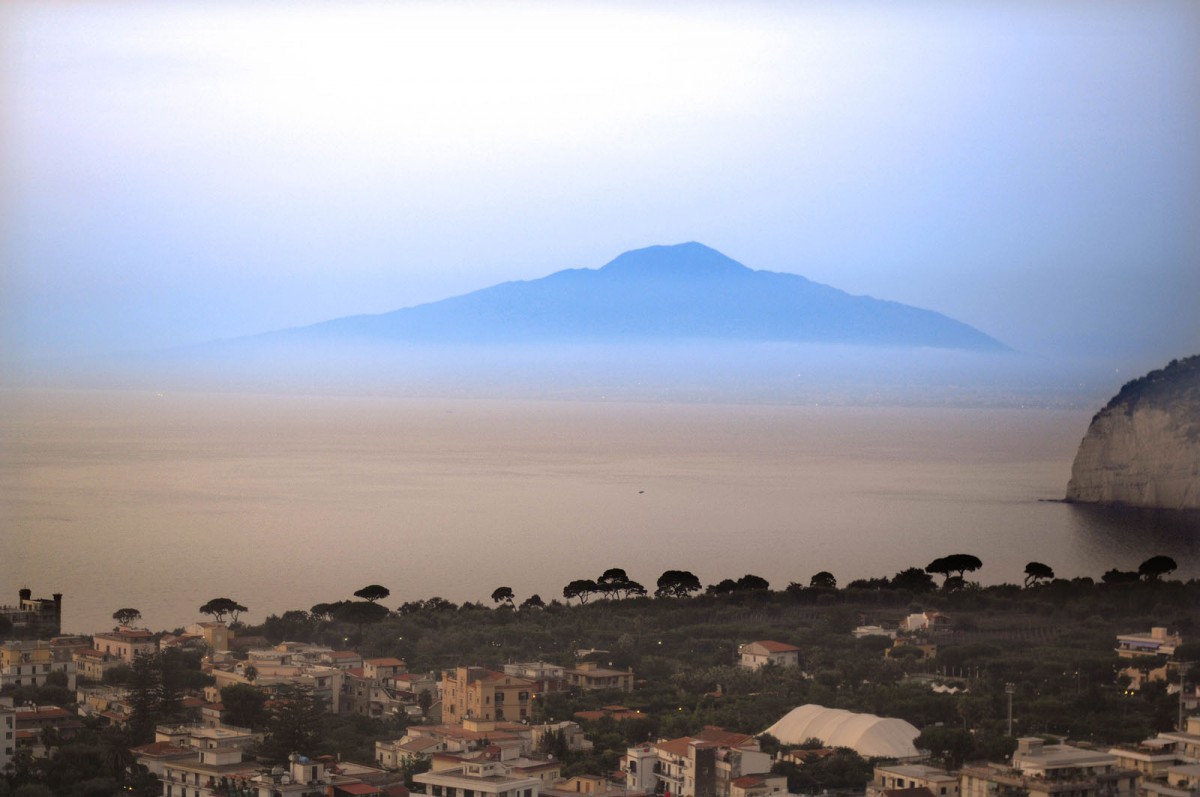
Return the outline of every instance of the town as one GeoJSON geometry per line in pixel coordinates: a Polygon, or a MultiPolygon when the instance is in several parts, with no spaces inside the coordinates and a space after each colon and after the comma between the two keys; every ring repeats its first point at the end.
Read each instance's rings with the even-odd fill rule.
{"type": "Polygon", "coordinates": [[[368,584],[350,597],[246,624],[248,608],[225,596],[204,603],[192,622],[166,633],[141,628],[137,608],[116,608],[113,627],[85,635],[63,632],[63,593],[40,599],[22,587],[15,605],[0,607],[1,795],[162,795],[166,797],[259,797],[427,794],[436,797],[758,797],[801,793],[905,797],[1196,797],[1200,792],[1200,647],[1194,640],[1200,584],[1168,580],[1175,562],[1156,556],[1134,571],[1111,570],[1099,578],[1056,579],[1049,566],[1030,561],[1021,583],[986,587],[966,581],[980,561],[957,553],[886,577],[839,584],[825,570],[779,591],[752,573],[705,587],[688,571],[665,571],[652,594],[618,567],[567,584],[560,602],[496,587],[485,602],[456,604],[436,596],[387,609],[388,587],[368,584]]]}

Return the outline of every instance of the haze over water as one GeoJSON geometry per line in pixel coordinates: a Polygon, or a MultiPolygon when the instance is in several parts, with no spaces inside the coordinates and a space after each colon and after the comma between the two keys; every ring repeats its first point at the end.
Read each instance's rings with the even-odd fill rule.
{"type": "Polygon", "coordinates": [[[0,583],[13,592],[27,584],[39,596],[65,592],[64,630],[91,632],[108,626],[117,607],[138,607],[151,628],[172,628],[199,618],[195,608],[213,596],[230,596],[251,608],[248,620],[344,598],[370,582],[390,587],[389,605],[431,596],[486,601],[497,586],[511,586],[520,600],[536,592],[549,601],[570,579],[595,577],[614,565],[651,588],[663,569],[691,569],[706,584],[755,572],[779,589],[828,569],[844,584],[855,578],[885,576],[949,553],[972,552],[985,562],[977,577],[983,583],[1020,582],[1026,561],[1045,561],[1061,576],[1099,576],[1109,568],[1133,569],[1151,554],[1169,553],[1181,564],[1175,577],[1200,577],[1195,517],[1060,505],[1074,453],[1092,412],[1061,409],[937,409],[224,395],[11,391],[0,395],[0,521],[4,528],[0,583]]]}

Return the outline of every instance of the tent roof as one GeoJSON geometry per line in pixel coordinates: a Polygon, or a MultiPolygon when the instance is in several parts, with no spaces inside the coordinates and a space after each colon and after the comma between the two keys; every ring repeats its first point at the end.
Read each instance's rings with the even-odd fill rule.
{"type": "Polygon", "coordinates": [[[840,709],[833,709],[813,704],[807,704],[794,709],[765,731],[785,744],[797,745],[815,737],[829,747],[847,747],[866,757],[907,757],[919,755],[913,742],[920,732],[917,728],[906,721],[894,718],[883,718],[869,714],[859,714],[840,709]]]}

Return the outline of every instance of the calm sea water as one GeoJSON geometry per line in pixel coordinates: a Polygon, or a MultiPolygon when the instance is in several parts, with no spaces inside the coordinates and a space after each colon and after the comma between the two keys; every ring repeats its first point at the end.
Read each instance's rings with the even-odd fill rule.
{"type": "Polygon", "coordinates": [[[1025,563],[1036,558],[1067,577],[1131,568],[1157,552],[1173,555],[1183,577],[1200,577],[1200,530],[1196,517],[1061,505],[1072,459],[1091,413],[1065,410],[875,409],[837,407],[490,401],[91,392],[7,392],[0,396],[0,601],[10,603],[25,584],[39,596],[64,592],[66,629],[88,632],[110,626],[113,610],[138,607],[151,628],[171,628],[199,618],[196,608],[213,596],[230,596],[251,608],[249,619],[348,597],[361,586],[377,582],[392,589],[389,605],[431,596],[486,601],[497,586],[511,586],[520,600],[535,592],[549,600],[574,578],[594,578],[615,565],[650,587],[664,569],[691,569],[706,583],[754,572],[780,588],[827,569],[841,581],[890,574],[952,552],[974,553],[985,563],[976,577],[984,583],[1020,582],[1025,563]]]}

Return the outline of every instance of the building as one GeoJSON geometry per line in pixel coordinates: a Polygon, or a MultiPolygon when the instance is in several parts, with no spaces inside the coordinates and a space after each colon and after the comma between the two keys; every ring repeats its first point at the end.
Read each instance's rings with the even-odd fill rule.
{"type": "Polygon", "coordinates": [[[0,703],[0,772],[6,772],[16,753],[16,737],[15,710],[11,707],[0,703]]]}
{"type": "Polygon", "coordinates": [[[321,663],[323,663],[336,668],[345,670],[363,667],[364,660],[360,654],[354,651],[338,651],[331,650],[321,655],[321,663]]]}
{"type": "Polygon", "coordinates": [[[156,741],[129,749],[138,763],[146,767],[148,771],[161,779],[164,775],[167,762],[189,760],[195,758],[195,749],[180,746],[167,742],[156,741]]]}
{"type": "Polygon", "coordinates": [[[534,662],[510,663],[503,666],[504,673],[535,682],[535,691],[539,693],[545,693],[566,691],[568,687],[564,667],[540,661],[534,662]]]}
{"type": "Polygon", "coordinates": [[[583,794],[587,797],[653,797],[648,794],[631,792],[627,789],[622,781],[612,781],[598,775],[578,775],[573,777],[556,781],[552,786],[542,788],[541,793],[542,797],[579,797],[583,794]]]}
{"type": "Polygon", "coordinates": [[[106,673],[126,665],[124,661],[116,655],[110,654],[94,649],[87,649],[76,652],[73,656],[77,677],[82,680],[101,684],[106,673]]]}
{"type": "Polygon", "coordinates": [[[730,784],[729,797],[768,797],[768,795],[787,795],[787,777],[783,775],[764,774],[747,775],[734,779],[730,784]]]}
{"type": "Polygon", "coordinates": [[[364,782],[363,778],[350,774],[351,770],[372,775],[386,775],[377,770],[356,765],[330,766],[327,759],[314,760],[293,754],[286,765],[268,768],[256,762],[244,762],[242,749],[233,747],[219,747],[192,751],[186,756],[181,756],[166,746],[167,754],[158,755],[159,748],[149,745],[134,749],[139,762],[149,767],[153,764],[161,765],[163,797],[300,797],[318,795],[332,797],[392,797],[403,794],[403,790],[364,782]]]}
{"type": "Polygon", "coordinates": [[[959,797],[960,791],[959,777],[942,769],[922,764],[895,764],[875,767],[873,781],[867,785],[866,797],[881,797],[885,791],[890,791],[925,788],[935,797],[959,797]]]}
{"type": "Polygon", "coordinates": [[[52,673],[61,673],[66,680],[65,686],[73,691],[76,687],[76,668],[69,648],[57,646],[46,640],[9,641],[0,646],[0,687],[45,686],[52,673]]]}
{"type": "Polygon", "coordinates": [[[1138,790],[1138,797],[1198,797],[1200,793],[1200,764],[1193,763],[1173,766],[1167,769],[1161,781],[1143,781],[1138,790]]]}
{"type": "Polygon", "coordinates": [[[287,685],[300,687],[308,690],[324,704],[327,710],[335,714],[342,712],[344,671],[333,667],[301,661],[282,652],[267,649],[252,651],[249,659],[245,662],[227,662],[213,668],[211,672],[215,682],[214,686],[206,687],[206,693],[211,701],[216,702],[221,688],[234,684],[251,684],[269,693],[274,693],[279,687],[287,685]],[[277,663],[288,660],[292,663],[277,663]]]}
{"type": "Polygon", "coordinates": [[[12,628],[2,635],[10,639],[45,639],[61,634],[62,594],[57,592],[49,599],[32,597],[32,590],[22,587],[18,592],[18,604],[0,606],[0,618],[6,619],[12,628]]]}
{"type": "Polygon", "coordinates": [[[17,752],[27,751],[34,757],[45,757],[48,751],[43,742],[45,731],[50,730],[63,742],[71,741],[83,726],[82,720],[76,713],[57,706],[40,706],[34,705],[15,708],[15,745],[17,752]]]}
{"type": "Polygon", "coordinates": [[[471,719],[459,724],[427,725],[414,725],[409,727],[405,736],[398,740],[376,742],[375,760],[378,765],[391,769],[398,768],[408,759],[432,758],[436,755],[444,753],[452,755],[451,764],[456,766],[461,756],[478,753],[488,747],[496,748],[510,758],[531,755],[534,748],[533,741],[536,726],[521,723],[471,719]]]}
{"type": "Polygon", "coordinates": [[[1118,767],[1130,770],[1136,770],[1144,780],[1160,780],[1166,777],[1167,771],[1173,766],[1182,763],[1175,751],[1176,745],[1168,741],[1156,738],[1145,740],[1139,744],[1111,748],[1107,752],[1116,758],[1118,767]]]}
{"type": "Polygon", "coordinates": [[[1169,657],[1173,655],[1176,647],[1182,644],[1182,637],[1177,634],[1169,634],[1167,627],[1153,627],[1149,633],[1138,633],[1118,635],[1116,639],[1115,652],[1122,658],[1136,658],[1146,656],[1158,656],[1169,657]]]}
{"type": "Polygon", "coordinates": [[[1166,681],[1170,679],[1170,671],[1175,650],[1183,641],[1181,635],[1169,633],[1167,627],[1153,627],[1149,633],[1138,633],[1118,635],[1116,639],[1115,651],[1120,658],[1132,660],[1131,665],[1119,673],[1129,679],[1129,688],[1135,691],[1140,690],[1145,683],[1166,681]]]}
{"type": "Polygon", "coordinates": [[[576,668],[568,668],[563,671],[569,686],[584,691],[594,691],[610,689],[628,692],[633,690],[634,674],[632,669],[624,670],[619,670],[601,667],[598,662],[580,662],[576,668]]]}
{"type": "Polygon", "coordinates": [[[759,749],[757,740],[747,735],[730,733],[709,725],[697,736],[642,744],[628,749],[622,760],[622,768],[626,776],[626,787],[632,791],[655,793],[664,791],[675,797],[745,797],[786,791],[786,779],[768,775],[772,765],[771,757],[759,749]],[[743,779],[753,775],[770,776],[754,781],[743,779]]]}
{"type": "Polygon", "coordinates": [[[499,760],[484,759],[476,761],[467,761],[453,767],[416,775],[412,780],[424,787],[424,793],[433,797],[538,797],[543,781],[537,777],[528,777],[515,774],[510,766],[499,760]]]}
{"type": "Polygon", "coordinates": [[[770,664],[782,667],[799,666],[799,657],[800,649],[792,645],[771,640],[763,640],[739,645],[739,664],[744,668],[756,670],[770,664]]]}
{"type": "Polygon", "coordinates": [[[224,725],[218,726],[190,723],[192,724],[158,725],[155,729],[155,742],[163,743],[192,750],[225,748],[242,749],[263,740],[265,734],[253,732],[247,729],[224,725]]]}
{"type": "Polygon", "coordinates": [[[492,720],[524,720],[529,718],[535,685],[532,681],[479,667],[459,667],[454,670],[443,671],[441,683],[442,715],[445,720],[452,723],[469,719],[492,720]]]}
{"type": "Polygon", "coordinates": [[[159,649],[153,633],[145,629],[137,629],[126,626],[119,626],[115,631],[97,634],[93,636],[93,649],[114,656],[131,665],[137,656],[153,654],[159,649]]]}
{"type": "Polygon", "coordinates": [[[1171,751],[1181,762],[1200,762],[1200,716],[1191,716],[1186,718],[1183,730],[1161,732],[1155,737],[1142,743],[1143,745],[1153,743],[1171,751]]]}
{"type": "Polygon", "coordinates": [[[1063,744],[1048,745],[1038,738],[1021,738],[1010,766],[990,764],[963,768],[960,773],[961,797],[1085,797],[1134,797],[1139,777],[1135,770],[1121,769],[1115,756],[1103,751],[1086,750],[1063,744]]]}
{"type": "Polygon", "coordinates": [[[922,632],[932,634],[948,630],[951,624],[948,616],[940,612],[933,611],[908,615],[900,621],[900,630],[911,633],[922,632]]]}
{"type": "Polygon", "coordinates": [[[878,636],[892,639],[896,639],[897,631],[894,629],[888,629],[878,625],[860,625],[851,632],[855,639],[862,639],[868,637],[878,636]]]}

